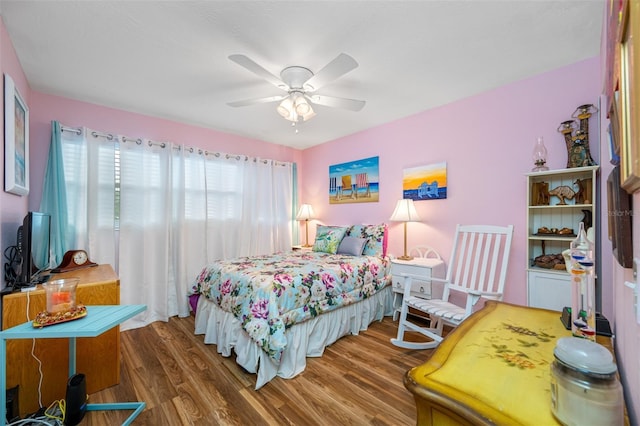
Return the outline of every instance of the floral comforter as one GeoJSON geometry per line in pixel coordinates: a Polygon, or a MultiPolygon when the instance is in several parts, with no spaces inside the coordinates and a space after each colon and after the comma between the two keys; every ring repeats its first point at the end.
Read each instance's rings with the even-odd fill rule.
{"type": "Polygon", "coordinates": [[[190,294],[199,294],[214,302],[222,309],[233,314],[241,323],[243,328],[256,343],[272,358],[278,363],[286,346],[285,330],[293,325],[346,305],[368,298],[389,284],[388,260],[375,256],[361,256],[335,255],[300,250],[292,252],[219,261],[205,267],[197,278],[190,294]]]}

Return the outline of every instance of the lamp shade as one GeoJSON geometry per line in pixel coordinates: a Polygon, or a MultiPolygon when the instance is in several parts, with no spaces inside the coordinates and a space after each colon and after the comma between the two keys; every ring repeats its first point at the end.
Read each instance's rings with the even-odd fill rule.
{"type": "Polygon", "coordinates": [[[278,113],[284,118],[293,122],[306,121],[315,116],[316,115],[311,105],[302,93],[298,92],[293,92],[281,102],[277,108],[278,113]]]}
{"type": "Polygon", "coordinates": [[[296,217],[297,220],[309,220],[314,218],[315,214],[311,205],[309,204],[302,204],[300,207],[296,217]]]}
{"type": "Polygon", "coordinates": [[[287,97],[281,102],[277,108],[278,113],[284,118],[291,121],[295,121],[295,118],[293,116],[293,102],[291,98],[292,97],[287,97]]]}
{"type": "Polygon", "coordinates": [[[390,218],[391,221],[408,222],[420,221],[420,218],[416,210],[412,199],[402,199],[397,202],[395,209],[390,218]]]}
{"type": "Polygon", "coordinates": [[[299,115],[298,117],[299,121],[301,117],[302,121],[307,121],[311,118],[315,116],[316,114],[309,104],[306,105],[309,105],[308,112],[303,115],[299,115]]]}
{"type": "Polygon", "coordinates": [[[307,101],[303,95],[298,94],[294,99],[294,104],[295,110],[298,115],[303,116],[310,113],[312,109],[310,105],[307,101]]]}

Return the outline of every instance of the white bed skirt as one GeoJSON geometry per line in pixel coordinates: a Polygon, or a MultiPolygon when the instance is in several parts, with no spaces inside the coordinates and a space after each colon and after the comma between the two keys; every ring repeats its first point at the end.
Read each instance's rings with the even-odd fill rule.
{"type": "Polygon", "coordinates": [[[222,356],[229,357],[232,349],[236,352],[236,362],[250,373],[257,373],[256,390],[277,376],[287,379],[292,378],[301,373],[306,367],[306,357],[320,357],[326,347],[347,334],[356,334],[367,329],[369,324],[376,320],[382,320],[383,316],[393,315],[393,295],[391,285],[374,295],[357,303],[334,310],[293,326],[286,331],[287,345],[278,366],[243,330],[239,321],[231,314],[220,309],[212,302],[203,297],[199,298],[195,321],[195,334],[205,334],[204,343],[217,345],[217,350],[222,356]]]}

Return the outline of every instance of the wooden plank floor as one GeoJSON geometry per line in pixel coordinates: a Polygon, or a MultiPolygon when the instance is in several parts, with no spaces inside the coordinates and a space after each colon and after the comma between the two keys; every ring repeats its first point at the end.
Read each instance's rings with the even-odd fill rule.
{"type": "MultiPolygon", "coordinates": [[[[403,385],[403,377],[407,370],[424,362],[431,352],[406,350],[392,346],[388,339],[396,335],[397,323],[386,317],[383,321],[372,323],[368,330],[357,336],[346,336],[327,348],[322,358],[308,358],[306,371],[293,379],[276,378],[258,390],[254,389],[255,375],[247,373],[235,363],[234,356],[225,358],[218,354],[214,345],[204,345],[202,336],[194,336],[194,319],[190,318],[171,318],[168,323],[158,322],[142,328],[121,333],[122,364],[120,384],[91,395],[89,403],[133,401],[146,401],[146,408],[133,425],[335,425],[411,425],[417,423],[413,397],[403,385]]],[[[82,425],[95,426],[122,424],[129,412],[87,412],[82,425]]]]}

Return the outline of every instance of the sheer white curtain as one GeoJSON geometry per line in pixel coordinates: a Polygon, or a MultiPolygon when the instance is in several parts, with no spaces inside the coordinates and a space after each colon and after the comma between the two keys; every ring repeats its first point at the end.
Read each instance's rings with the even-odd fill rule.
{"type": "Polygon", "coordinates": [[[166,321],[171,315],[188,316],[187,292],[203,266],[216,259],[275,252],[290,249],[293,193],[292,164],[257,158],[219,153],[211,153],[165,142],[138,140],[97,132],[90,129],[82,129],[77,132],[62,131],[63,160],[68,203],[67,208],[69,221],[68,247],[88,249],[91,258],[96,262],[113,264],[120,278],[121,304],[147,304],[147,311],[121,325],[122,330],[143,326],[158,320],[166,321]]]}
{"type": "Polygon", "coordinates": [[[180,317],[189,315],[189,309],[187,305],[186,293],[203,266],[208,262],[206,229],[207,221],[207,206],[205,172],[205,157],[203,152],[195,149],[182,147],[172,151],[174,160],[173,175],[174,189],[174,210],[171,235],[171,265],[177,279],[177,290],[175,295],[171,293],[169,301],[170,306],[176,306],[180,317]]]}
{"type": "Polygon", "coordinates": [[[207,190],[207,250],[209,259],[231,258],[243,255],[263,254],[291,249],[291,223],[292,181],[291,164],[237,155],[208,154],[205,162],[207,190]]]}
{"type": "Polygon", "coordinates": [[[196,276],[207,262],[217,259],[268,253],[291,249],[291,219],[292,183],[291,164],[237,155],[207,153],[167,143],[144,141],[140,144],[127,142],[120,145],[120,235],[119,272],[121,283],[121,300],[125,303],[145,303],[149,307],[145,313],[122,325],[124,329],[140,326],[175,315],[188,316],[187,293],[196,276]]]}
{"type": "Polygon", "coordinates": [[[126,142],[120,144],[120,198],[119,221],[119,274],[121,282],[121,301],[125,304],[147,304],[147,311],[122,325],[124,329],[140,326],[159,320],[166,321],[169,316],[177,314],[176,307],[169,307],[169,297],[175,300],[175,281],[171,269],[171,222],[175,189],[172,183],[172,147],[165,143],[151,143],[148,141],[126,142]]]}
{"type": "Polygon", "coordinates": [[[83,128],[77,131],[62,131],[61,136],[65,180],[67,195],[67,230],[65,247],[86,249],[94,261],[116,265],[116,234],[114,224],[115,189],[114,176],[114,162],[117,137],[113,135],[104,135],[90,129],[83,128]]]}

